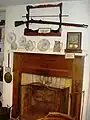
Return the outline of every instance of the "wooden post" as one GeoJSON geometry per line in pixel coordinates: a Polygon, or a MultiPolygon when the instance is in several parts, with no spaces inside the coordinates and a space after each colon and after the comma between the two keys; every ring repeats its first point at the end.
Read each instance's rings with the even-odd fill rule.
{"type": "Polygon", "coordinates": [[[17,71],[18,72],[14,72],[13,76],[14,74],[13,79],[13,103],[12,112],[12,116],[13,118],[17,118],[19,116],[19,112],[20,108],[19,109],[20,105],[19,103],[20,91],[20,86],[21,78],[21,74],[17,71]],[[14,94],[15,94],[15,95],[14,96],[14,94]]]}

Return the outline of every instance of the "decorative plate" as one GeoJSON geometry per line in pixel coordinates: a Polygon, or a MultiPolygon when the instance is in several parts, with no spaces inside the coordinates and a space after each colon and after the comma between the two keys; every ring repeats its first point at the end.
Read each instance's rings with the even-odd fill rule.
{"type": "Polygon", "coordinates": [[[32,51],[35,47],[36,44],[35,41],[33,41],[29,40],[25,46],[25,49],[28,50],[32,51]]]}
{"type": "Polygon", "coordinates": [[[17,45],[14,41],[11,45],[11,50],[16,50],[17,49],[17,45]]]}
{"type": "Polygon", "coordinates": [[[22,36],[21,36],[19,41],[18,42],[20,46],[25,46],[26,44],[26,37],[22,36]]]}
{"type": "Polygon", "coordinates": [[[44,51],[48,50],[50,46],[50,42],[46,39],[43,39],[39,41],[37,45],[37,47],[40,51],[44,51]]]}
{"type": "Polygon", "coordinates": [[[12,43],[16,41],[16,36],[14,32],[10,32],[7,36],[7,39],[8,43],[12,44],[12,43]]]}

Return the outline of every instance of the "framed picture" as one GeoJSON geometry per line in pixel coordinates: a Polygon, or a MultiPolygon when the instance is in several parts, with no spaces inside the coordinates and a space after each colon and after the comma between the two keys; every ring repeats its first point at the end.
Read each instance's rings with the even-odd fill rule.
{"type": "Polygon", "coordinates": [[[82,33],[83,32],[67,32],[67,40],[65,52],[69,52],[73,53],[71,52],[76,53],[81,53],[82,52],[81,47],[82,33]]]}

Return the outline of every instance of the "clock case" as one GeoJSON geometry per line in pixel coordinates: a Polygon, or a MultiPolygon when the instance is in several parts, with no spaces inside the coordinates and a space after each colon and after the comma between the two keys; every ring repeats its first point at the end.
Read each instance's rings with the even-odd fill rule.
{"type": "Polygon", "coordinates": [[[82,32],[67,32],[67,41],[66,41],[66,49],[65,49],[65,52],[69,52],[69,53],[82,53],[82,49],[81,49],[82,32]],[[77,48],[71,48],[69,47],[70,44],[74,44],[72,40],[72,43],[70,43],[70,39],[68,38],[73,35],[75,39],[75,36],[77,37],[78,36],[78,42],[76,43],[78,46],[77,48]],[[76,35],[74,36],[74,35],[76,35]]]}

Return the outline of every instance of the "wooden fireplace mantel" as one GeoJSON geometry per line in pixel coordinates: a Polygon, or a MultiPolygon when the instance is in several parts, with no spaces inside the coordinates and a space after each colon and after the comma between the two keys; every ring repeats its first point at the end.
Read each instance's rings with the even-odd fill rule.
{"type": "Polygon", "coordinates": [[[27,53],[20,53],[15,52],[14,54],[13,69],[14,74],[13,79],[13,104],[12,117],[16,118],[17,117],[19,116],[19,97],[18,97],[20,93],[19,87],[21,80],[21,74],[23,73],[40,74],[38,75],[52,76],[68,78],[71,78],[72,80],[72,92],[73,94],[71,96],[71,105],[70,114],[71,116],[77,118],[74,120],[79,120],[80,115],[81,99],[81,94],[80,94],[82,90],[83,76],[84,61],[84,57],[80,56],[76,56],[75,59],[65,59],[65,56],[63,55],[55,55],[47,54],[27,53]],[[73,93],[77,92],[80,93],[76,95],[73,93]]]}

